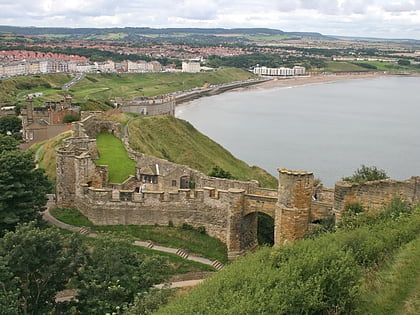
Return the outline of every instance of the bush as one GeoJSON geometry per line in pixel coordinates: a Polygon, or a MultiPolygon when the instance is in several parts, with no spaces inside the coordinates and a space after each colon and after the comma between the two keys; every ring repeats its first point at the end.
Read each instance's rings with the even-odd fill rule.
{"type": "Polygon", "coordinates": [[[213,177],[224,178],[231,179],[235,179],[229,171],[225,171],[225,170],[218,166],[214,166],[211,171],[210,171],[208,175],[213,177]]]}
{"type": "Polygon", "coordinates": [[[200,226],[195,230],[201,234],[206,234],[206,230],[204,226],[200,226]]]}
{"type": "Polygon", "coordinates": [[[64,124],[65,123],[70,123],[76,121],[78,121],[80,119],[80,115],[76,113],[68,113],[64,115],[62,120],[64,124]]]}
{"type": "Polygon", "coordinates": [[[352,183],[356,183],[360,184],[369,181],[380,180],[389,178],[385,171],[377,168],[376,166],[369,166],[361,165],[361,168],[357,169],[353,175],[349,177],[343,177],[342,179],[343,181],[347,181],[352,183]]]}

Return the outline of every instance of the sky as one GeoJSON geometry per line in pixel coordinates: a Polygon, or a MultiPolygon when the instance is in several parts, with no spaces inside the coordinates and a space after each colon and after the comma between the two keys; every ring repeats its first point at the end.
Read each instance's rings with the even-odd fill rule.
{"type": "Polygon", "coordinates": [[[50,27],[93,27],[97,28],[120,27],[141,27],[164,28],[169,27],[238,28],[263,27],[277,29],[289,32],[317,32],[327,35],[391,38],[403,38],[420,39],[420,0],[212,0],[72,0],[0,0],[0,25],[50,27]]]}

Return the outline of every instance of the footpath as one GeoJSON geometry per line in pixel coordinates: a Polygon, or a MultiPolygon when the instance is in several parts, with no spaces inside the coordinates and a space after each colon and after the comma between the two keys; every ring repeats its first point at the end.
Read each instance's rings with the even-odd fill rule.
{"type": "MultiPolygon", "coordinates": [[[[144,247],[156,251],[174,254],[184,259],[200,263],[211,266],[217,270],[222,270],[225,265],[217,260],[213,261],[209,259],[202,257],[195,256],[190,254],[185,250],[181,248],[173,248],[155,245],[149,241],[134,241],[132,245],[144,247]]],[[[79,233],[86,236],[91,237],[95,237],[99,236],[95,233],[92,233],[90,229],[86,227],[79,227],[67,224],[63,222],[58,220],[50,214],[49,210],[55,203],[52,195],[49,195],[47,206],[47,210],[42,213],[43,219],[52,225],[68,230],[79,233]]],[[[155,288],[175,288],[193,286],[205,280],[203,279],[192,279],[194,280],[180,281],[156,285],[155,288]]]]}

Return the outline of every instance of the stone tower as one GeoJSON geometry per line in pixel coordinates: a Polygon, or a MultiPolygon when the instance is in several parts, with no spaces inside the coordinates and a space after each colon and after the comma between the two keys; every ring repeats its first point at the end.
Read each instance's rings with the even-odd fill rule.
{"type": "Polygon", "coordinates": [[[279,173],[279,178],[278,199],[276,207],[274,241],[275,244],[280,244],[284,242],[298,239],[303,237],[308,228],[312,198],[314,177],[312,172],[300,171],[295,171],[281,168],[283,169],[278,169],[279,173]]]}
{"type": "Polygon", "coordinates": [[[27,118],[27,124],[29,124],[33,123],[33,97],[31,96],[27,96],[26,101],[27,99],[27,108],[26,112],[27,118]]]}

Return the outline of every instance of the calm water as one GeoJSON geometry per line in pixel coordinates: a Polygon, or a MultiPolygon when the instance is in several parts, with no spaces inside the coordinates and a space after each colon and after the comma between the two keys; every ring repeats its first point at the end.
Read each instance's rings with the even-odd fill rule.
{"type": "Polygon", "coordinates": [[[387,77],[385,78],[352,80],[293,87],[239,91],[234,91],[215,96],[202,98],[177,108],[176,116],[189,121],[199,130],[222,145],[236,156],[251,165],[258,165],[277,177],[277,167],[311,171],[328,187],[333,187],[335,182],[345,176],[351,175],[361,164],[374,165],[385,170],[393,179],[406,179],[414,175],[420,175],[420,77],[387,77]]]}

